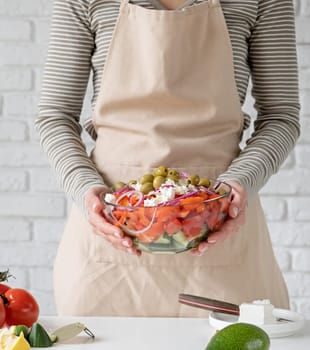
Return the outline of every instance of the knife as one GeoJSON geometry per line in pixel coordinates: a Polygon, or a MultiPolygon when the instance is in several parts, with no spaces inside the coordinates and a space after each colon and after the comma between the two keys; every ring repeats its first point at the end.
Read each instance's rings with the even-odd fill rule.
{"type": "MultiPolygon", "coordinates": [[[[184,294],[180,293],[178,299],[179,302],[186,305],[203,309],[211,311],[217,312],[234,315],[240,315],[240,310],[239,305],[222,301],[217,300],[194,295],[184,294]]],[[[291,322],[293,321],[288,319],[282,318],[276,318],[277,322],[285,321],[286,322],[291,322]]]]}
{"type": "Polygon", "coordinates": [[[228,314],[239,315],[240,313],[239,305],[234,304],[221,301],[207,298],[193,295],[185,294],[179,294],[178,300],[180,303],[195,307],[200,308],[211,311],[219,312],[228,314]]]}

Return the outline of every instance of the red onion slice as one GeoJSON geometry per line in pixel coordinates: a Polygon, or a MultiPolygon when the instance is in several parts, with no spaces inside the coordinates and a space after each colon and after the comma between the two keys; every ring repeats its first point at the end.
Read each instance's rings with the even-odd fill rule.
{"type": "Polygon", "coordinates": [[[140,230],[133,230],[128,228],[124,225],[121,225],[121,227],[125,232],[134,236],[136,236],[145,232],[150,229],[155,219],[157,211],[157,207],[155,207],[154,210],[152,218],[149,224],[144,228],[140,230]]]}
{"type": "Polygon", "coordinates": [[[138,196],[138,200],[136,204],[135,205],[131,205],[131,207],[135,207],[141,205],[143,203],[144,197],[143,193],[135,190],[131,190],[122,194],[116,201],[116,205],[118,205],[123,198],[128,197],[129,202],[130,200],[130,199],[133,195],[137,195],[138,196]]]}

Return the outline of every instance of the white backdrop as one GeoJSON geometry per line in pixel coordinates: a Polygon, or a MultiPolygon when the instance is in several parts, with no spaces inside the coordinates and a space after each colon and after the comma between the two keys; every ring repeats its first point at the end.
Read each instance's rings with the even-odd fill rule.
{"type": "MultiPolygon", "coordinates": [[[[55,314],[55,308],[53,299],[51,274],[53,261],[69,205],[55,181],[46,159],[39,146],[38,138],[33,126],[40,92],[42,71],[48,40],[52,0],[0,0],[0,270],[8,267],[17,279],[10,281],[11,285],[29,289],[39,301],[42,315],[55,314]]],[[[274,176],[261,192],[273,243],[277,258],[288,284],[292,308],[302,312],[310,319],[310,189],[309,181],[310,177],[310,0],[295,0],[301,99],[302,109],[301,115],[302,135],[296,147],[278,174],[274,176]]],[[[86,97],[83,118],[89,114],[89,92],[86,97]]],[[[250,97],[247,104],[247,110],[252,111],[250,97]]]]}

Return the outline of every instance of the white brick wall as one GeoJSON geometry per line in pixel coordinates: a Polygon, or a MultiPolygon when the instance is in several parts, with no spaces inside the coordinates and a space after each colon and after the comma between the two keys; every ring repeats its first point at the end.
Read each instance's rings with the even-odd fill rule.
{"type": "MultiPolygon", "coordinates": [[[[52,264],[69,205],[56,184],[45,157],[39,146],[38,137],[33,127],[33,121],[36,113],[43,66],[47,47],[52,0],[0,0],[0,198],[0,268],[10,267],[11,271],[16,277],[9,284],[30,289],[40,302],[42,314],[55,314],[52,290],[52,264]]],[[[308,182],[310,177],[310,10],[310,0],[295,0],[302,111],[301,113],[302,135],[297,146],[278,174],[274,176],[261,192],[272,240],[279,263],[287,281],[292,302],[292,307],[310,317],[310,186],[308,182]]],[[[89,93],[83,115],[87,115],[89,110],[89,93]]],[[[250,97],[247,108],[252,111],[250,97]]]]}

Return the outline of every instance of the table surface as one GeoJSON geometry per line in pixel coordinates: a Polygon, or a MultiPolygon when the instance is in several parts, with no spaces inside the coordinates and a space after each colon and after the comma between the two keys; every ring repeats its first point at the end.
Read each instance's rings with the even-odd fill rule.
{"type": "MultiPolygon", "coordinates": [[[[83,332],[78,336],[63,344],[57,343],[54,346],[55,350],[100,350],[119,350],[123,349],[130,350],[204,350],[215,331],[209,324],[208,319],[186,318],[131,318],[109,317],[40,317],[39,322],[50,332],[64,325],[76,322],[80,322],[84,324],[96,335],[95,340],[92,339],[83,332]]],[[[271,339],[271,350],[290,350],[294,349],[303,350],[310,350],[310,320],[307,321],[303,330],[293,336],[283,338],[271,339]]]]}

